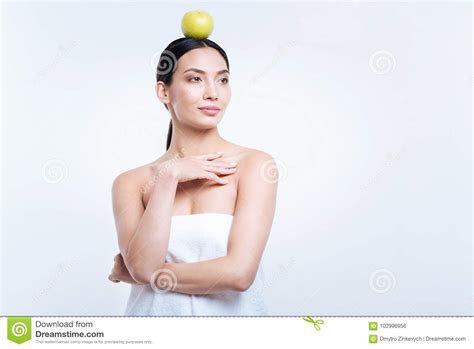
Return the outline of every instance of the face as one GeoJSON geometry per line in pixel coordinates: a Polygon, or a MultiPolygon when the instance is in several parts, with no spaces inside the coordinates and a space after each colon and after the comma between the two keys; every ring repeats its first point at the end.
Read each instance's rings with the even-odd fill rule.
{"type": "Polygon", "coordinates": [[[229,83],[229,74],[225,60],[218,51],[210,47],[206,47],[191,50],[179,58],[176,69],[173,74],[172,82],[170,86],[166,86],[163,82],[158,82],[156,86],[157,94],[161,102],[166,103],[169,110],[179,123],[202,129],[215,127],[219,123],[223,116],[231,97],[231,91],[229,83]],[[206,106],[213,106],[221,109],[214,114],[208,113],[199,109],[206,106]]]}

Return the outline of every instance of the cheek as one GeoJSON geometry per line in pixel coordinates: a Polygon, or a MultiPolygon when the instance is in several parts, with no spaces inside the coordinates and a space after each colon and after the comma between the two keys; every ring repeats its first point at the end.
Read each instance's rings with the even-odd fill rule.
{"type": "Polygon", "coordinates": [[[220,96],[221,100],[226,102],[226,105],[230,100],[231,96],[231,92],[230,87],[226,88],[223,88],[221,91],[220,96]]]}
{"type": "Polygon", "coordinates": [[[201,87],[200,87],[196,84],[195,86],[191,85],[185,86],[181,89],[180,90],[178,96],[178,100],[182,101],[185,105],[186,106],[193,106],[199,103],[199,101],[202,96],[203,92],[201,87]]]}

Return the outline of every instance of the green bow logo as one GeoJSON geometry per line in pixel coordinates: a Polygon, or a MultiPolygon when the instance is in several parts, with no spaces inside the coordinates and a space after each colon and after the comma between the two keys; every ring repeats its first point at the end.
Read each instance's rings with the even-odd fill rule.
{"type": "Polygon", "coordinates": [[[319,325],[325,324],[324,323],[324,321],[322,319],[314,320],[309,316],[305,316],[307,317],[303,317],[303,321],[304,320],[313,324],[315,329],[318,331],[321,329],[319,325]]]}

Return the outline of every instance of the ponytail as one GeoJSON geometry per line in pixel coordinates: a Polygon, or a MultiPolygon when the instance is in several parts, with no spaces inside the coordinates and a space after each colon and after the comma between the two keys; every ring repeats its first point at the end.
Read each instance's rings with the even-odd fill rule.
{"type": "Polygon", "coordinates": [[[166,146],[166,150],[168,150],[170,146],[172,135],[172,131],[173,127],[172,126],[172,120],[170,120],[168,132],[166,146]]]}

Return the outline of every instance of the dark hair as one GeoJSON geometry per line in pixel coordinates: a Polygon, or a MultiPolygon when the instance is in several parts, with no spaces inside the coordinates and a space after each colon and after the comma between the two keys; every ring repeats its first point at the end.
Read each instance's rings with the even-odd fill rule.
{"type": "MultiPolygon", "coordinates": [[[[223,49],[218,44],[211,40],[207,39],[201,39],[182,37],[171,42],[165,49],[160,56],[156,72],[156,81],[163,81],[165,85],[171,85],[173,74],[177,67],[177,62],[179,58],[189,51],[193,49],[207,47],[212,47],[218,51],[226,61],[227,69],[230,71],[227,55],[223,49]]],[[[172,120],[170,120],[166,144],[166,150],[168,150],[170,146],[172,135],[172,120]]],[[[168,107],[163,103],[167,111],[168,107]]]]}

